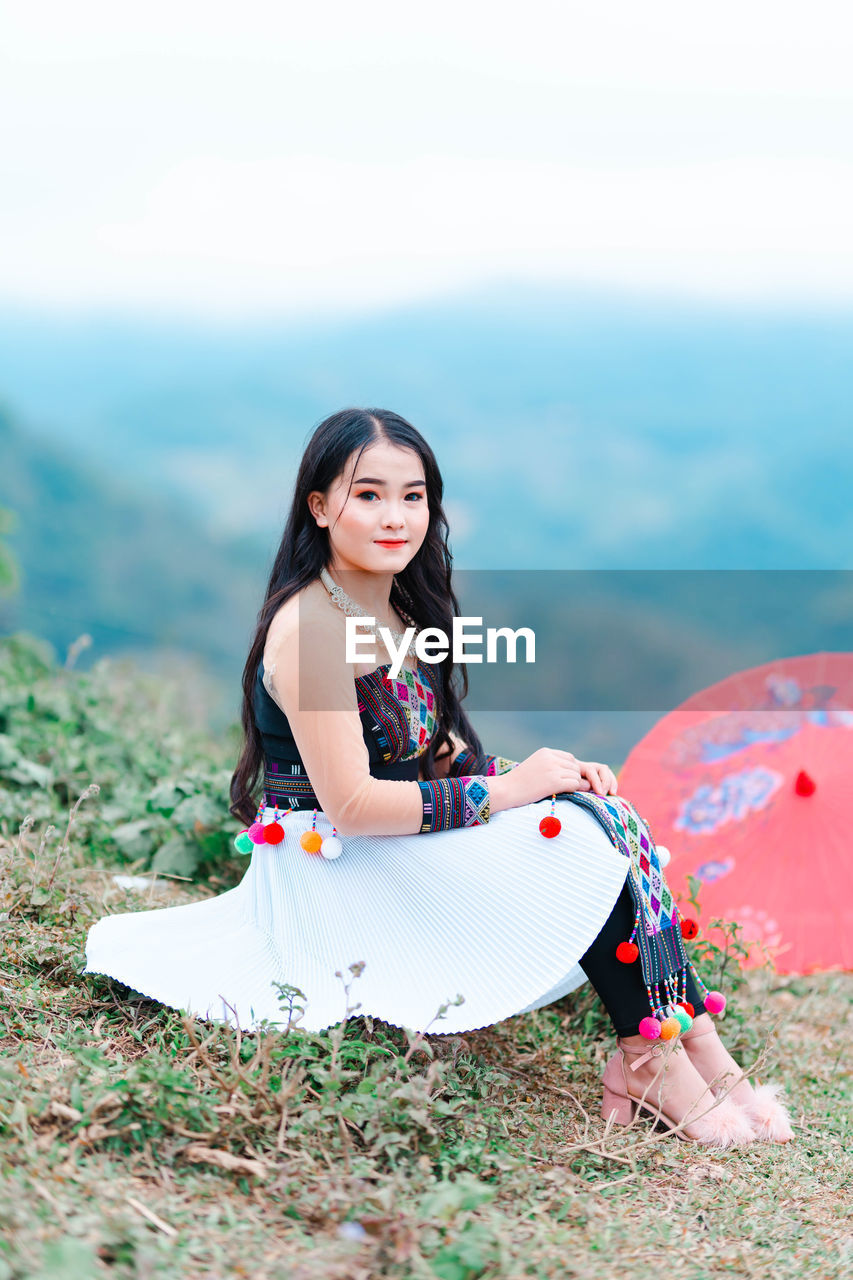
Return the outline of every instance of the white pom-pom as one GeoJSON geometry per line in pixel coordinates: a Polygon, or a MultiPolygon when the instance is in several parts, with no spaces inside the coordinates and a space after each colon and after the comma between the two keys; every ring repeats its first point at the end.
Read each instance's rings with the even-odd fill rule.
{"type": "Polygon", "coordinates": [[[656,845],[656,850],[660,866],[664,867],[669,864],[671,857],[670,851],[667,847],[660,845],[656,845]]]}
{"type": "Polygon", "coordinates": [[[330,859],[334,859],[340,856],[343,851],[343,846],[341,840],[335,836],[329,836],[324,839],[320,848],[320,854],[324,857],[330,859]]]}

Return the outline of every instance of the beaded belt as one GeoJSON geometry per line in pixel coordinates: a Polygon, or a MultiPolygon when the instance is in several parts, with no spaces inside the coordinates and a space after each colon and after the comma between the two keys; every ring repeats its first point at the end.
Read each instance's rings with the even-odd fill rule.
{"type": "Polygon", "coordinates": [[[318,800],[307,773],[299,765],[282,762],[271,762],[264,768],[264,796],[272,801],[268,807],[276,807],[276,802],[280,802],[278,806],[288,809],[306,809],[318,805],[318,800]]]}
{"type": "MultiPolygon", "coordinates": [[[[264,797],[269,800],[269,807],[278,806],[285,809],[305,810],[320,806],[309,777],[301,761],[265,757],[264,770],[264,797]]],[[[376,778],[394,780],[416,780],[418,775],[418,760],[390,762],[372,762],[370,766],[371,775],[376,778]]]]}

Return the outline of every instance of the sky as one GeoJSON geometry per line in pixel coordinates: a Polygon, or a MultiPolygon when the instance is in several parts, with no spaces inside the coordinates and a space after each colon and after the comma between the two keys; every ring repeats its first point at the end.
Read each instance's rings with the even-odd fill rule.
{"type": "Polygon", "coordinates": [[[670,3],[492,3],[438,0],[418,8],[397,3],[231,4],[152,0],[141,6],[54,2],[0,8],[0,303],[55,308],[119,307],[206,316],[355,312],[450,293],[491,281],[561,282],[738,302],[806,301],[845,306],[853,299],[853,78],[849,75],[853,15],[846,4],[724,1],[706,8],[670,3]]]}

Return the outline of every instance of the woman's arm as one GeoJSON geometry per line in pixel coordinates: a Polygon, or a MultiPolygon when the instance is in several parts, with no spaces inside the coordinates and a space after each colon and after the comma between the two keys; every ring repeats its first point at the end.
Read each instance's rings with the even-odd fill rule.
{"type": "MultiPolygon", "coordinates": [[[[486,762],[485,775],[490,776],[496,776],[508,772],[517,766],[518,762],[505,757],[486,754],[485,758],[486,762]]],[[[475,757],[473,752],[465,746],[462,751],[454,758],[450,768],[450,775],[463,774],[470,771],[470,767],[475,757]]]]}
{"type": "Polygon", "coordinates": [[[369,755],[364,739],[352,667],[345,662],[341,638],[325,619],[302,618],[298,625],[290,619],[267,637],[269,691],[288,718],[296,746],[322,810],[343,835],[375,834],[380,835],[413,834],[487,822],[491,811],[489,785],[486,776],[449,776],[432,781],[403,781],[374,778],[369,771],[369,755]]]}
{"type": "MultiPolygon", "coordinates": [[[[590,790],[598,794],[616,794],[618,787],[616,776],[610,767],[602,763],[577,761],[581,782],[577,790],[590,790]]],[[[493,756],[486,754],[485,775],[492,778],[509,773],[518,767],[519,762],[500,756],[493,756]]],[[[468,774],[472,771],[474,754],[466,748],[454,758],[449,771],[451,777],[455,773],[468,774]]],[[[508,806],[504,801],[504,783],[497,786],[490,786],[493,812],[508,806]]]]}
{"type": "MultiPolygon", "coordinates": [[[[576,789],[593,791],[597,794],[616,794],[618,787],[616,776],[610,767],[602,763],[577,761],[582,784],[576,789]]],[[[520,762],[505,757],[486,754],[484,774],[491,778],[506,774],[517,768],[520,762]]],[[[463,743],[462,749],[455,754],[449,768],[448,776],[472,774],[475,754],[463,743]]],[[[496,786],[489,784],[493,813],[511,805],[510,792],[505,792],[505,784],[501,783],[496,786]]],[[[460,743],[455,735],[451,735],[456,743],[460,743]]]]}

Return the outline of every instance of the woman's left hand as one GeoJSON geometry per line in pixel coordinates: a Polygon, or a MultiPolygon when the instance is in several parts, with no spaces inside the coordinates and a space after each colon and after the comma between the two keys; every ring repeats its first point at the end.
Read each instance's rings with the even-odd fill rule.
{"type": "Polygon", "coordinates": [[[578,761],[581,778],[587,780],[581,783],[579,790],[592,791],[597,794],[617,794],[617,780],[615,774],[607,765],[597,762],[588,762],[578,761]]]}

